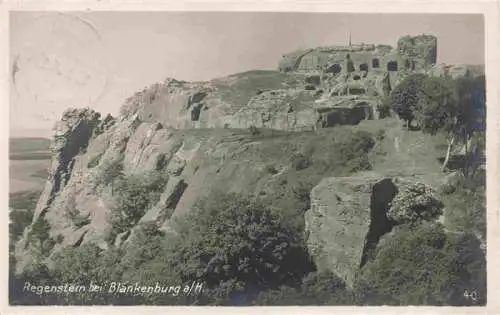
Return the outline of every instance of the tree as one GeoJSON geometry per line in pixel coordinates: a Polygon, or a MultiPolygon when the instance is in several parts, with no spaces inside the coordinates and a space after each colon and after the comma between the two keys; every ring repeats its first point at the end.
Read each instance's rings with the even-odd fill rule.
{"type": "Polygon", "coordinates": [[[464,119],[466,119],[462,114],[462,110],[459,103],[456,89],[453,82],[450,78],[430,77],[424,81],[415,113],[416,118],[423,132],[433,135],[438,133],[442,133],[446,136],[448,146],[445,158],[442,167],[442,171],[446,168],[453,148],[456,143],[457,137],[462,133],[464,125],[464,119]]]}
{"type": "Polygon", "coordinates": [[[102,251],[97,245],[89,243],[76,248],[70,247],[65,248],[54,256],[54,274],[61,283],[70,283],[89,284],[93,281],[97,281],[98,272],[97,265],[102,251]]]}
{"type": "Polygon", "coordinates": [[[482,296],[486,296],[484,281],[473,277],[485,273],[484,256],[480,250],[478,242],[472,236],[458,235],[446,235],[441,224],[423,224],[412,228],[403,226],[399,231],[393,232],[382,241],[377,249],[375,258],[363,267],[356,286],[362,295],[364,302],[369,304],[412,305],[467,305],[475,302],[464,297],[464,288],[475,289],[482,296]]]}
{"type": "Polygon", "coordinates": [[[111,183],[112,193],[113,191],[113,185],[116,179],[122,177],[123,175],[123,164],[121,160],[113,160],[111,161],[105,161],[102,166],[100,170],[100,173],[98,179],[98,183],[106,185],[111,183]]]}
{"type": "Polygon", "coordinates": [[[261,202],[234,194],[222,194],[202,201],[176,225],[178,243],[173,251],[174,255],[171,260],[182,281],[200,281],[205,283],[207,291],[204,291],[204,295],[210,296],[214,303],[234,303],[234,299],[248,299],[252,293],[267,288],[276,288],[283,284],[292,285],[300,284],[300,280],[311,268],[309,258],[302,247],[298,233],[282,226],[280,217],[274,213],[261,202]]]}
{"type": "Polygon", "coordinates": [[[390,98],[393,110],[397,113],[397,115],[407,123],[408,129],[415,118],[414,114],[417,107],[424,82],[428,77],[424,74],[411,74],[403,79],[401,83],[394,88],[390,95],[390,98]]]}
{"type": "Polygon", "coordinates": [[[371,169],[371,165],[367,154],[375,146],[375,142],[371,134],[365,131],[357,131],[352,133],[348,133],[344,139],[335,140],[335,146],[337,149],[332,160],[344,163],[344,171],[350,173],[358,171],[371,169]]]}
{"type": "Polygon", "coordinates": [[[165,173],[153,172],[149,172],[145,174],[134,174],[119,178],[116,183],[115,187],[116,195],[116,206],[112,209],[110,219],[112,226],[112,230],[109,236],[108,240],[113,240],[117,234],[123,232],[132,227],[139,221],[149,207],[153,206],[159,199],[165,185],[168,180],[168,175],[165,173]]]}
{"type": "Polygon", "coordinates": [[[463,170],[465,176],[474,175],[477,168],[482,162],[481,156],[484,151],[485,127],[486,110],[485,103],[485,98],[486,94],[485,87],[485,76],[479,76],[474,78],[470,77],[462,77],[455,80],[455,87],[457,95],[458,106],[460,111],[458,120],[462,122],[462,131],[460,135],[465,148],[465,162],[463,170]]]}

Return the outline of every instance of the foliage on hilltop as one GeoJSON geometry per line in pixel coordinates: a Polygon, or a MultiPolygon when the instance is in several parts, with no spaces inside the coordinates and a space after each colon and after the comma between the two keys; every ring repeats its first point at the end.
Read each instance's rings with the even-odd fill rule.
{"type": "Polygon", "coordinates": [[[410,126],[412,121],[416,120],[419,130],[432,135],[441,134],[446,137],[448,148],[443,162],[442,169],[446,168],[453,150],[458,144],[465,146],[466,162],[463,167],[464,173],[469,173],[478,163],[478,150],[482,150],[477,145],[471,148],[470,143],[473,138],[484,137],[485,125],[485,76],[471,77],[462,77],[455,79],[448,77],[432,77],[421,74],[412,74],[405,78],[391,93],[391,102],[393,110],[410,126]]]}

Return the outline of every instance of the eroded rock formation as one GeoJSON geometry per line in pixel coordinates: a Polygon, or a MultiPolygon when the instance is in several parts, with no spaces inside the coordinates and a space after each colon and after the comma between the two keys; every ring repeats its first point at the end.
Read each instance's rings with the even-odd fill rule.
{"type": "Polygon", "coordinates": [[[306,212],[306,232],[308,236],[308,246],[311,254],[319,270],[330,270],[344,280],[348,286],[352,286],[359,270],[367,261],[383,235],[391,231],[396,222],[387,217],[387,213],[391,206],[391,202],[406,186],[415,184],[415,178],[387,177],[383,175],[372,173],[360,173],[350,177],[325,178],[311,190],[311,209],[306,212]]]}
{"type": "MultiPolygon", "coordinates": [[[[380,102],[410,71],[429,71],[434,75],[466,75],[477,72],[455,68],[437,67],[427,70],[435,61],[435,40],[429,37],[400,40],[397,50],[389,46],[361,45],[311,49],[286,55],[280,63],[281,71],[251,71],[205,82],[187,82],[169,79],[146,88],[127,99],[116,118],[109,115],[101,119],[100,114],[90,109],[72,109],[65,112],[57,126],[52,144],[53,160],[49,179],[36,207],[32,226],[28,227],[16,250],[17,269],[22,271],[38,255],[28,236],[33,226],[42,219],[47,221],[50,237],[59,240],[49,252],[49,257],[60,248],[94,242],[105,248],[110,226],[109,215],[115,204],[113,181],[119,171],[127,175],[163,171],[167,174],[165,186],[158,201],[147,210],[139,222],[154,222],[164,230],[169,230],[170,220],[188,211],[199,199],[210,195],[213,187],[223,191],[265,196],[269,186],[279,191],[287,180],[287,174],[294,171],[289,159],[302,149],[291,140],[289,132],[309,131],[341,125],[355,125],[364,120],[377,119],[380,102]],[[273,137],[253,139],[247,128],[273,129],[273,137]]],[[[313,189],[311,209],[306,215],[311,250],[320,268],[330,268],[351,284],[356,271],[366,258],[370,248],[385,230],[374,230],[375,226],[389,227],[384,220],[384,212],[393,192],[392,186],[399,187],[394,178],[381,175],[346,178],[328,178],[313,189]]],[[[333,141],[315,133],[295,133],[292,137],[306,137],[300,143],[309,143],[309,150],[328,155],[329,150],[336,150],[324,145],[333,141]]],[[[124,247],[134,228],[118,235],[115,244],[124,247]]],[[[287,208],[293,196],[285,192],[280,196],[287,208]]]]}

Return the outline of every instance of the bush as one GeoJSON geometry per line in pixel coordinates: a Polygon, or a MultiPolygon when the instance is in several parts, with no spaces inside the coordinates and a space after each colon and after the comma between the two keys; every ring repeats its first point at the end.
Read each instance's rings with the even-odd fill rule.
{"type": "Polygon", "coordinates": [[[123,279],[130,281],[139,281],[143,282],[147,279],[141,278],[142,274],[137,272],[141,267],[155,259],[158,255],[162,254],[162,241],[164,238],[164,234],[160,231],[158,229],[155,222],[149,222],[145,223],[142,223],[136,228],[128,241],[126,251],[121,258],[120,267],[123,273],[123,279]]]}
{"type": "MultiPolygon", "coordinates": [[[[109,280],[110,269],[104,270],[105,266],[102,261],[103,251],[95,244],[87,243],[77,247],[68,247],[55,254],[53,258],[53,270],[51,273],[51,278],[55,285],[66,284],[73,284],[82,285],[89,288],[90,284],[104,285],[109,280]]],[[[102,292],[92,292],[88,290],[80,294],[54,294],[55,301],[52,303],[61,304],[101,304],[105,302],[108,295],[106,291],[102,292]]]]}
{"type": "Polygon", "coordinates": [[[280,172],[274,167],[276,166],[272,165],[267,165],[266,167],[266,171],[271,174],[274,175],[280,172]]]}
{"type": "Polygon", "coordinates": [[[379,114],[379,118],[384,119],[382,118],[390,117],[391,115],[391,107],[392,109],[391,102],[391,98],[389,97],[385,97],[382,102],[378,107],[377,109],[379,114]]]}
{"type": "Polygon", "coordinates": [[[48,221],[46,220],[44,216],[40,215],[33,225],[32,224],[31,229],[28,235],[28,241],[31,242],[37,240],[41,242],[42,242],[48,239],[50,235],[49,233],[50,231],[50,225],[48,221]]]}
{"type": "Polygon", "coordinates": [[[63,235],[60,234],[58,235],[54,238],[54,241],[57,243],[55,244],[59,244],[63,242],[64,240],[64,239],[63,235]]]}
{"type": "Polygon", "coordinates": [[[413,223],[425,220],[431,220],[442,214],[443,203],[437,199],[436,199],[434,191],[428,186],[421,183],[416,183],[406,186],[401,190],[399,192],[391,202],[391,206],[387,213],[387,217],[393,220],[399,224],[413,223]]]}
{"type": "Polygon", "coordinates": [[[402,80],[402,82],[395,87],[391,92],[390,97],[393,110],[397,113],[399,117],[407,122],[409,127],[410,126],[415,117],[414,114],[419,102],[420,94],[422,93],[424,82],[428,76],[424,74],[411,74],[402,80]]]}
{"type": "Polygon", "coordinates": [[[252,136],[256,136],[256,135],[260,134],[260,132],[256,126],[253,125],[248,128],[250,133],[252,136]]]}
{"type": "Polygon", "coordinates": [[[75,196],[71,196],[70,198],[69,196],[68,202],[66,208],[66,214],[68,219],[74,224],[76,228],[80,228],[90,223],[91,219],[90,214],[84,215],[79,212],[76,206],[75,196]]]}
{"type": "Polygon", "coordinates": [[[349,133],[347,137],[339,141],[335,141],[334,145],[338,148],[336,151],[337,155],[332,158],[337,162],[335,163],[342,163],[344,172],[350,173],[358,171],[371,169],[371,165],[369,161],[367,153],[374,147],[375,143],[370,133],[363,131],[357,131],[353,133],[349,133]]]}
{"type": "Polygon", "coordinates": [[[292,168],[298,171],[299,170],[305,169],[309,167],[311,165],[311,161],[307,157],[300,153],[296,153],[294,154],[293,154],[290,160],[291,160],[292,168]]]}
{"type": "Polygon", "coordinates": [[[455,231],[466,232],[475,234],[482,240],[486,240],[486,217],[487,213],[486,208],[485,183],[484,178],[479,173],[477,178],[467,178],[463,176],[458,177],[454,183],[451,183],[442,188],[443,200],[446,205],[445,214],[445,224],[448,229],[455,231]]]}
{"type": "Polygon", "coordinates": [[[171,259],[172,269],[177,271],[181,281],[201,281],[205,283],[206,289],[203,294],[209,297],[213,304],[228,304],[235,303],[235,298],[249,299],[253,292],[268,288],[276,288],[282,285],[296,285],[311,268],[308,256],[300,245],[300,237],[297,233],[282,226],[281,219],[262,203],[239,195],[229,194],[215,197],[199,203],[177,226],[177,242],[171,259]]]}
{"type": "Polygon", "coordinates": [[[30,225],[32,221],[33,215],[33,211],[17,209],[15,208],[9,212],[9,217],[10,221],[9,226],[9,238],[12,244],[19,239],[22,235],[26,227],[30,225]]]}
{"type": "Polygon", "coordinates": [[[384,140],[386,135],[386,133],[385,129],[379,129],[376,134],[375,137],[376,141],[380,142],[384,140]]]}
{"type": "Polygon", "coordinates": [[[71,247],[66,248],[54,255],[54,270],[56,278],[63,283],[69,283],[88,284],[98,279],[97,268],[97,263],[101,255],[102,250],[95,244],[88,243],[75,248],[71,247]]]}
{"type": "Polygon", "coordinates": [[[102,152],[101,154],[97,154],[89,157],[89,159],[87,165],[88,168],[92,168],[96,167],[99,163],[103,155],[102,152]]]}
{"type": "Polygon", "coordinates": [[[447,236],[440,224],[424,224],[414,228],[405,228],[388,236],[386,240],[380,244],[376,251],[375,259],[364,266],[361,271],[356,287],[366,304],[413,305],[465,305],[473,302],[463,297],[464,289],[469,285],[469,289],[482,290],[480,294],[486,296],[485,287],[477,286],[469,280],[485,271],[484,266],[484,256],[477,247],[477,243],[472,242],[470,238],[447,236]]]}
{"type": "Polygon", "coordinates": [[[118,234],[125,231],[135,225],[145,213],[147,209],[154,205],[159,199],[165,185],[168,180],[168,175],[156,172],[151,173],[121,177],[117,180],[115,189],[116,195],[116,204],[111,213],[112,232],[108,240],[112,240],[118,234]]]}
{"type": "Polygon", "coordinates": [[[114,160],[112,161],[105,161],[101,167],[99,175],[97,180],[98,184],[107,185],[114,182],[114,180],[119,178],[123,176],[123,164],[121,160],[114,160]]]}

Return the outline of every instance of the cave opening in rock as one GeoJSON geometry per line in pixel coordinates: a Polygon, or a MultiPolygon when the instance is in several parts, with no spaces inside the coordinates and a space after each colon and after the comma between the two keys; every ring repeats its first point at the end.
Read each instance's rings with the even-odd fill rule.
{"type": "Polygon", "coordinates": [[[333,64],[333,65],[329,67],[324,71],[327,73],[331,73],[335,75],[339,74],[342,70],[342,67],[338,64],[333,64]]]}
{"type": "Polygon", "coordinates": [[[380,66],[380,62],[378,58],[374,58],[372,61],[372,68],[379,68],[380,66]]]}
{"type": "Polygon", "coordinates": [[[202,108],[204,104],[202,103],[198,103],[194,105],[191,112],[191,120],[194,121],[198,121],[200,116],[201,108],[202,108]]]}
{"type": "Polygon", "coordinates": [[[398,71],[398,63],[395,61],[389,61],[387,64],[387,71],[398,71]]]}
{"type": "Polygon", "coordinates": [[[349,94],[352,95],[362,95],[366,93],[366,90],[362,87],[349,87],[349,94]]]}
{"type": "Polygon", "coordinates": [[[360,71],[368,71],[368,64],[364,63],[362,63],[359,67],[360,71]]]}
{"type": "Polygon", "coordinates": [[[337,108],[333,110],[324,111],[320,113],[320,122],[321,128],[328,128],[340,125],[356,125],[360,123],[363,119],[369,119],[365,106],[359,106],[361,107],[347,108],[337,108]]]}
{"type": "Polygon", "coordinates": [[[360,267],[364,266],[373,256],[376,247],[381,237],[385,234],[391,231],[395,223],[387,218],[386,214],[390,207],[391,202],[396,195],[398,191],[397,187],[394,184],[391,179],[385,179],[373,185],[370,204],[370,211],[371,223],[367,234],[365,248],[364,246],[360,267]]]}

